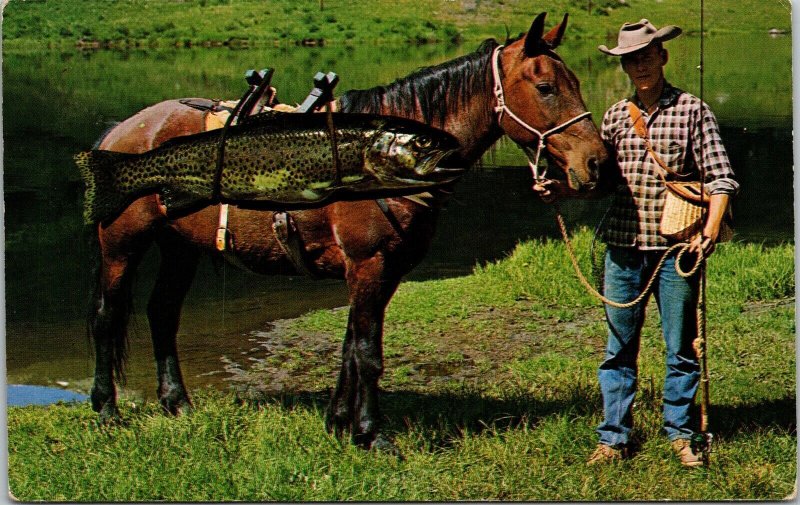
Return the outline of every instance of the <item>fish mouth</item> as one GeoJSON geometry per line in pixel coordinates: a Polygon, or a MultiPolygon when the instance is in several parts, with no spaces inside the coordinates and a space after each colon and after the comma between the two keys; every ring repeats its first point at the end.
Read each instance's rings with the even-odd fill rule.
{"type": "Polygon", "coordinates": [[[449,183],[454,181],[463,175],[466,171],[466,169],[460,168],[448,168],[436,167],[427,173],[424,179],[414,178],[403,178],[397,177],[396,181],[412,185],[434,186],[449,183]]]}
{"type": "Polygon", "coordinates": [[[433,171],[434,178],[440,180],[445,179],[449,181],[461,176],[467,171],[463,168],[450,168],[436,167],[433,171]]]}
{"type": "Polygon", "coordinates": [[[442,170],[446,170],[448,169],[443,169],[437,166],[440,161],[448,155],[456,151],[455,149],[447,149],[449,150],[444,150],[433,152],[423,157],[415,169],[417,175],[427,178],[432,175],[436,177],[442,174],[442,170]]]}

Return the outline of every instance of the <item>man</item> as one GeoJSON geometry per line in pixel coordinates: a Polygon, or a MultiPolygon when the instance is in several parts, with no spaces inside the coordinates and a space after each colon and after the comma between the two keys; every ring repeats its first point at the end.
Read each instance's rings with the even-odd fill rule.
{"type": "MultiPolygon", "coordinates": [[[[698,180],[705,171],[705,190],[711,195],[708,215],[701,234],[690,243],[690,252],[701,251],[707,258],[713,251],[730,198],[738,190],[713,112],[697,98],[670,85],[665,79],[664,68],[670,56],[662,43],[680,35],[681,29],[673,25],[658,29],[645,19],[636,23],[626,23],[620,28],[617,47],[609,49],[603,44],[597,49],[609,55],[621,57],[621,66],[635,88],[634,96],[616,103],[605,113],[602,124],[602,136],[616,156],[620,179],[604,234],[606,245],[604,295],[615,302],[627,302],[637,297],[651,276],[664,251],[672,244],[658,233],[666,190],[663,177],[671,178],[647,149],[641,128],[634,128],[629,102],[636,104],[646,125],[646,134],[653,150],[663,163],[689,180],[698,180]]],[[[682,464],[691,467],[702,465],[701,455],[694,453],[689,441],[695,432],[694,398],[699,381],[699,362],[692,343],[697,335],[696,312],[699,282],[697,275],[686,278],[679,276],[674,267],[675,259],[673,254],[657,275],[653,291],[661,317],[663,334],[666,345],[666,372],[663,403],[664,430],[682,464]]],[[[604,419],[597,429],[599,444],[587,463],[596,464],[629,457],[633,402],[637,384],[637,360],[646,300],[631,308],[621,309],[605,305],[609,336],[605,356],[598,373],[604,403],[604,419]]],[[[534,185],[534,189],[547,201],[566,193],[560,183],[549,181],[534,185]]]]}

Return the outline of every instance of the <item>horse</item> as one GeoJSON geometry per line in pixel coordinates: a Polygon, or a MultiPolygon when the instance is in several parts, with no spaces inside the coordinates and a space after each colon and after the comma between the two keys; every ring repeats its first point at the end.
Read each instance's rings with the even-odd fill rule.
{"type": "MultiPolygon", "coordinates": [[[[417,71],[386,86],[346,92],[333,102],[340,112],[367,112],[405,117],[433,125],[456,136],[461,146],[448,162],[465,167],[474,164],[504,133],[536,159],[543,153],[577,195],[592,190],[598,181],[600,168],[607,159],[606,149],[580,95],[578,79],[555,52],[566,29],[567,17],[545,34],[545,12],[537,16],[527,32],[501,46],[495,39],[486,39],[475,52],[417,71]]],[[[315,277],[345,279],[349,294],[349,315],[342,347],[341,369],[326,412],[326,428],[341,438],[348,431],[353,444],[368,449],[388,443],[380,433],[379,380],[383,372],[382,338],[385,310],[402,278],[422,260],[432,240],[439,211],[450,192],[434,192],[428,205],[400,196],[382,200],[344,201],[291,212],[303,262],[315,277]]],[[[133,279],[139,261],[154,242],[160,250],[160,265],[147,308],[158,381],[157,398],[166,413],[176,415],[193,408],[183,381],[176,345],[182,303],[194,277],[201,254],[221,255],[215,246],[220,205],[211,205],[179,215],[168,215],[156,194],[139,197],[111,222],[101,223],[91,232],[97,246],[96,286],[88,320],[88,331],[94,342],[96,364],[90,403],[104,423],[119,419],[115,382],[123,380],[133,279]]],[[[202,132],[205,114],[176,100],[168,100],[146,108],[109,130],[95,145],[101,149],[137,153],[147,151],[174,137],[202,132]]],[[[235,263],[259,274],[296,274],[299,268],[279,242],[273,229],[274,210],[230,206],[227,227],[233,237],[235,263]]]]}

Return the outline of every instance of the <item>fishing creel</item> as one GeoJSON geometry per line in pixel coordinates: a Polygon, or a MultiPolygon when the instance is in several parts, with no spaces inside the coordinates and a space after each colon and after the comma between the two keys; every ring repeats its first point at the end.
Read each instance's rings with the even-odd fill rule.
{"type": "MultiPolygon", "coordinates": [[[[701,182],[670,182],[665,182],[666,187],[664,205],[660,227],[660,234],[668,239],[680,242],[690,242],[696,237],[701,234],[704,223],[703,218],[710,199],[708,194],[701,195],[701,182]]],[[[733,231],[730,225],[730,214],[726,213],[720,226],[720,232],[716,242],[729,241],[732,237],[733,231]]]]}

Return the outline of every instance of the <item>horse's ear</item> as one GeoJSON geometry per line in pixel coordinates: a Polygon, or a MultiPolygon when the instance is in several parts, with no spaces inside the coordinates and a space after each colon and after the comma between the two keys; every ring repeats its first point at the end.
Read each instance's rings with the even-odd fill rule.
{"type": "Polygon", "coordinates": [[[564,33],[566,29],[568,19],[568,15],[566,12],[561,23],[550,30],[547,34],[543,36],[543,40],[549,45],[550,49],[554,49],[559,46],[563,37],[564,33]]]}
{"type": "Polygon", "coordinates": [[[536,17],[525,37],[524,46],[524,52],[526,56],[533,56],[541,53],[543,46],[543,41],[542,36],[544,32],[544,23],[546,15],[545,11],[536,17]]]}

